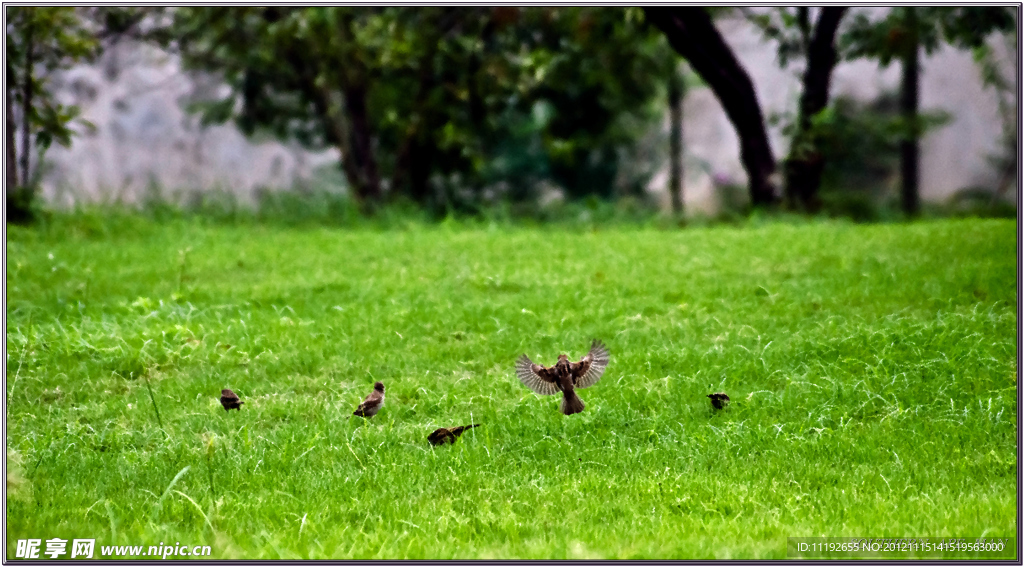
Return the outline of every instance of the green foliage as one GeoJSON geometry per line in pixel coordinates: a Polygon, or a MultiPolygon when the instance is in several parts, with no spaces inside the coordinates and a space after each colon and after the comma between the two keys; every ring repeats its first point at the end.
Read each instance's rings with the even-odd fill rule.
{"type": "MultiPolygon", "coordinates": [[[[921,136],[925,132],[949,123],[950,117],[946,112],[936,111],[919,113],[916,120],[910,121],[900,113],[898,93],[886,92],[867,104],[846,96],[834,97],[829,106],[811,118],[811,125],[805,137],[794,138],[790,156],[800,159],[818,153],[825,162],[821,184],[821,196],[825,212],[864,221],[879,220],[897,183],[899,171],[899,142],[911,135],[921,136]]],[[[798,126],[793,116],[783,113],[772,115],[770,121],[774,124],[783,123],[783,135],[793,136],[798,126]]]]}
{"type": "MultiPolygon", "coordinates": [[[[71,126],[80,113],[78,107],[58,103],[49,86],[49,80],[53,73],[69,68],[79,61],[92,59],[98,54],[99,43],[88,23],[81,19],[73,7],[43,7],[7,6],[6,46],[7,98],[9,107],[19,130],[28,129],[29,138],[41,154],[55,142],[65,147],[70,145],[74,131],[71,126]]],[[[33,185],[32,171],[21,170],[20,183],[25,186],[33,185]]],[[[19,147],[19,154],[32,153],[31,148],[19,147]]]]}
{"type": "Polygon", "coordinates": [[[347,93],[356,88],[366,88],[366,132],[375,140],[373,157],[392,192],[441,210],[476,206],[483,200],[502,198],[520,200],[535,196],[535,188],[546,179],[565,189],[571,197],[635,192],[645,179],[621,179],[625,164],[631,163],[636,140],[661,118],[655,103],[676,59],[659,34],[647,30],[640,10],[611,8],[185,8],[176,12],[177,43],[187,66],[221,73],[233,90],[229,98],[200,105],[206,121],[234,119],[247,134],[262,130],[315,147],[336,146],[349,156],[357,150],[347,142],[360,127],[347,93]]]}
{"type": "MultiPolygon", "coordinates": [[[[981,44],[973,50],[973,55],[985,86],[996,92],[1001,127],[1000,138],[1000,152],[988,157],[990,162],[1000,173],[1001,178],[995,192],[994,198],[1007,190],[1016,177],[1017,161],[1017,112],[1018,90],[1011,78],[1006,77],[992,47],[986,44],[981,44]]],[[[1017,44],[1016,30],[1003,35],[1003,45],[1008,54],[1016,53],[1017,44]]]]}
{"type": "Polygon", "coordinates": [[[978,49],[989,34],[1009,31],[1015,27],[1015,8],[1006,6],[994,7],[915,7],[893,7],[882,19],[874,21],[866,14],[862,12],[855,14],[840,42],[841,50],[848,60],[864,57],[878,59],[883,66],[887,65],[905,51],[910,43],[916,40],[926,53],[932,53],[945,43],[961,49],[978,49]],[[917,26],[912,30],[908,25],[907,10],[914,10],[917,26]]]}
{"type": "Polygon", "coordinates": [[[811,24],[809,20],[809,7],[774,7],[766,9],[755,10],[750,8],[737,8],[748,22],[756,26],[761,32],[764,39],[776,44],[778,65],[782,68],[786,68],[793,59],[801,60],[806,58],[811,32],[811,24]]]}
{"type": "Polygon", "coordinates": [[[1017,528],[1017,349],[1015,225],[1013,221],[949,221],[862,226],[833,221],[663,231],[631,228],[603,230],[467,228],[445,224],[396,230],[298,230],[267,226],[211,226],[185,219],[156,224],[137,216],[106,214],[55,217],[39,229],[7,228],[7,295],[7,549],[20,538],[96,538],[96,545],[210,544],[216,559],[784,559],[788,535],[1012,536],[1017,528]],[[580,394],[588,408],[570,419],[557,412],[557,398],[535,396],[516,381],[511,364],[521,352],[547,362],[562,352],[578,357],[595,336],[608,342],[613,358],[604,379],[580,394]],[[377,379],[387,384],[387,403],[373,420],[345,419],[377,379]],[[425,439],[433,427],[482,422],[452,446],[432,448],[425,439]],[[247,402],[241,411],[224,412],[216,398],[228,386],[247,402]],[[705,394],[724,389],[733,399],[729,410],[712,413],[705,394]]]}
{"type": "MultiPolygon", "coordinates": [[[[543,147],[549,160],[555,181],[567,190],[570,198],[591,194],[610,198],[616,189],[613,183],[622,166],[635,160],[631,145],[651,124],[657,124],[664,112],[663,85],[673,73],[677,59],[660,33],[643,26],[641,10],[636,9],[573,9],[555,11],[554,29],[535,51],[538,59],[547,63],[537,69],[544,78],[532,95],[549,105],[551,117],[543,127],[543,147]]],[[[639,195],[650,171],[640,179],[627,180],[619,190],[619,194],[639,195]]]]}
{"type": "MultiPolygon", "coordinates": [[[[879,163],[890,163],[894,166],[900,140],[913,136],[919,137],[927,131],[948,123],[951,117],[946,112],[936,111],[919,113],[915,120],[909,120],[899,113],[897,93],[883,93],[874,101],[868,104],[860,103],[849,97],[836,97],[829,106],[812,117],[808,138],[815,141],[813,146],[805,140],[803,144],[794,142],[790,155],[800,158],[812,151],[820,151],[827,161],[838,159],[844,164],[842,168],[854,176],[844,185],[851,188],[868,184],[879,163]],[[858,168],[868,177],[859,177],[855,172],[858,168]]],[[[783,113],[772,117],[773,122],[784,122],[783,133],[792,137],[797,127],[795,120],[783,113]]]]}

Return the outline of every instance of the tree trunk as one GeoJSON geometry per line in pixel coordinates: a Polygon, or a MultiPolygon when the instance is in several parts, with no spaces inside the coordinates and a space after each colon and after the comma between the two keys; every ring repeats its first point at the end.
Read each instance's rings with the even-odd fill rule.
{"type": "Polygon", "coordinates": [[[663,32],[674,49],[684,57],[715,93],[735,129],[740,140],[742,161],[749,178],[751,203],[756,206],[776,204],[777,200],[776,190],[770,178],[776,169],[776,162],[767,138],[763,117],[752,82],[744,69],[715,27],[709,15],[702,7],[652,7],[644,9],[648,20],[663,32]]]}
{"type": "Polygon", "coordinates": [[[20,193],[26,194],[30,192],[31,178],[30,174],[31,134],[31,115],[32,111],[34,58],[33,26],[29,24],[25,34],[25,44],[26,48],[23,91],[22,96],[21,167],[21,173],[20,177],[21,185],[20,193]]]}
{"type": "Polygon", "coordinates": [[[426,205],[429,195],[428,180],[434,156],[434,149],[430,134],[433,130],[435,120],[427,103],[431,93],[437,85],[438,79],[434,66],[434,61],[440,37],[428,42],[428,48],[419,62],[419,84],[413,103],[410,124],[397,154],[393,176],[393,186],[396,191],[405,191],[410,198],[422,205],[426,205]]]}
{"type": "MultiPolygon", "coordinates": [[[[367,111],[367,70],[349,48],[332,53],[335,67],[314,69],[304,62],[303,53],[292,53],[291,57],[297,58],[305,70],[303,74],[307,89],[312,89],[316,92],[313,100],[319,114],[328,118],[331,125],[330,131],[341,153],[341,165],[360,205],[365,210],[370,210],[383,199],[373,137],[373,128],[367,111]],[[317,74],[331,77],[333,84],[328,87],[316,81],[317,74]],[[338,89],[343,100],[339,109],[335,103],[332,89],[338,89]]],[[[334,24],[325,34],[337,34],[344,46],[354,45],[353,16],[349,10],[336,10],[334,24]]]]}
{"type": "Polygon", "coordinates": [[[820,206],[818,195],[825,161],[811,132],[811,119],[828,105],[831,76],[837,61],[835,37],[840,22],[848,7],[823,7],[820,13],[807,47],[807,66],[804,74],[799,109],[797,131],[792,140],[790,152],[785,164],[787,202],[792,206],[814,211],[820,206]]]}
{"type": "MultiPolygon", "coordinates": [[[[379,178],[376,174],[376,161],[372,152],[372,136],[368,131],[369,124],[365,119],[365,91],[358,88],[364,73],[353,65],[351,59],[346,58],[346,53],[333,53],[339,59],[334,67],[325,69],[312,62],[328,56],[324,53],[316,53],[312,58],[302,50],[308,47],[292,44],[283,56],[301,78],[300,87],[311,102],[319,118],[326,127],[323,132],[326,140],[340,151],[339,164],[352,193],[352,197],[366,213],[370,211],[381,196],[379,178]],[[357,150],[353,110],[363,115],[360,138],[368,142],[357,150]],[[373,174],[368,176],[366,165],[368,161],[373,174]],[[318,80],[318,76],[328,77],[328,80],[318,80]],[[338,93],[343,100],[338,101],[338,93]]],[[[338,33],[347,38],[351,37],[351,20],[341,13],[336,23],[338,27],[325,33],[338,33]]],[[[263,15],[270,22],[279,21],[284,15],[278,8],[269,8],[263,15]]]]}
{"type": "MultiPolygon", "coordinates": [[[[340,165],[355,199],[365,211],[373,207],[366,199],[373,199],[374,191],[366,185],[366,178],[353,146],[352,126],[346,115],[346,109],[338,107],[332,100],[332,93],[330,89],[314,82],[312,73],[306,72],[304,76],[304,87],[318,114],[327,126],[324,133],[327,140],[337,148],[341,155],[340,165]]],[[[380,193],[378,184],[377,189],[378,198],[380,193]]]]}
{"type": "Polygon", "coordinates": [[[6,116],[7,120],[6,129],[6,169],[7,173],[6,177],[7,191],[8,196],[14,195],[18,189],[17,163],[16,146],[16,128],[13,108],[14,104],[13,87],[14,74],[8,64],[7,71],[8,89],[6,93],[6,116]]]}
{"type": "Polygon", "coordinates": [[[30,202],[26,197],[26,190],[18,184],[16,141],[17,130],[14,118],[14,97],[12,92],[15,87],[13,71],[8,66],[8,90],[6,94],[6,114],[7,118],[6,135],[6,143],[7,147],[6,158],[7,173],[6,178],[6,189],[7,221],[13,223],[26,223],[34,219],[30,202]]]}
{"type": "Polygon", "coordinates": [[[347,113],[350,125],[350,155],[341,158],[351,160],[355,163],[359,181],[358,190],[360,200],[366,202],[379,202],[382,197],[379,174],[373,147],[372,132],[367,112],[365,87],[360,85],[343,87],[346,108],[342,111],[347,113]]]}
{"type": "Polygon", "coordinates": [[[683,79],[674,72],[670,79],[668,92],[670,111],[670,173],[669,188],[673,212],[676,216],[681,218],[684,212],[683,189],[683,155],[682,130],[683,126],[682,105],[684,90],[683,79]]]}
{"type": "Polygon", "coordinates": [[[919,46],[917,17],[915,9],[907,6],[905,19],[908,35],[907,45],[903,55],[901,94],[901,110],[908,135],[900,142],[901,200],[904,213],[909,216],[916,216],[919,211],[919,123],[918,117],[919,101],[919,46]]]}

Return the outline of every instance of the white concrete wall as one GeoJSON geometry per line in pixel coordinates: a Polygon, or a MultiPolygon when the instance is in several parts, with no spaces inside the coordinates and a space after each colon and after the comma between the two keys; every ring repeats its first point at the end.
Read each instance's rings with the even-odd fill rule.
{"type": "Polygon", "coordinates": [[[151,47],[134,44],[122,44],[109,51],[94,65],[76,67],[61,78],[61,102],[78,104],[95,129],[77,128],[84,133],[74,139],[70,149],[55,146],[45,155],[48,163],[43,180],[43,195],[55,204],[69,205],[77,201],[110,201],[137,202],[153,184],[162,189],[167,197],[184,196],[190,191],[219,189],[233,193],[245,202],[251,202],[255,190],[290,188],[311,177],[315,166],[337,163],[337,153],[330,151],[316,153],[273,141],[249,141],[232,125],[201,127],[198,116],[187,113],[182,104],[217,87],[214,83],[182,74],[177,59],[151,47]]]}

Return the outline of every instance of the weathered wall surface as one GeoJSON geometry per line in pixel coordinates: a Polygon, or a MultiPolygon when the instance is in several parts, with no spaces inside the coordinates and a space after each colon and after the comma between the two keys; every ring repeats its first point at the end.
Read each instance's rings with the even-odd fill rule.
{"type": "Polygon", "coordinates": [[[107,52],[95,65],[77,67],[62,77],[61,93],[64,102],[78,104],[95,129],[78,128],[84,133],[75,139],[70,149],[55,146],[46,154],[48,165],[43,180],[43,195],[54,203],[65,205],[81,200],[137,202],[152,187],[160,188],[170,197],[187,195],[190,191],[221,190],[230,192],[249,202],[257,189],[286,189],[311,178],[315,167],[337,162],[337,153],[329,151],[316,153],[274,141],[250,141],[231,125],[201,127],[198,116],[188,113],[183,106],[197,99],[209,98],[219,86],[214,81],[182,73],[177,59],[151,47],[124,43],[107,52]]]}
{"type": "MultiPolygon", "coordinates": [[[[70,150],[54,146],[47,154],[48,167],[43,178],[43,195],[55,204],[69,204],[77,200],[109,200],[138,201],[150,187],[160,187],[170,196],[197,190],[226,189],[248,202],[258,189],[287,189],[310,180],[316,167],[338,163],[336,151],[312,152],[273,140],[249,141],[231,125],[202,127],[197,117],[184,111],[183,104],[212,95],[219,86],[210,79],[183,74],[175,58],[152,48],[125,43],[106,53],[97,64],[75,68],[63,78],[61,92],[65,102],[78,104],[96,129],[77,138],[70,150]]],[[[999,177],[987,157],[998,153],[1000,125],[996,92],[983,88],[978,69],[969,53],[948,48],[924,59],[921,81],[922,109],[948,111],[953,122],[929,133],[922,141],[922,198],[943,201],[958,190],[970,186],[995,187],[999,177]]],[[[716,98],[707,87],[688,91],[684,107],[685,200],[688,211],[714,211],[718,205],[716,186],[747,181],[740,163],[738,141],[716,98]]],[[[764,43],[756,30],[740,19],[727,19],[718,25],[751,76],[766,115],[795,110],[799,91],[798,68],[778,69],[774,47],[764,43]]],[[[894,64],[885,70],[868,61],[840,62],[834,74],[832,92],[867,101],[899,85],[899,68],[894,64]]],[[[649,188],[668,207],[667,167],[652,180],[649,188]]],[[[776,158],[783,158],[789,146],[777,127],[768,130],[776,158]]],[[[1004,54],[1009,76],[1016,76],[1014,53],[1004,54]]]]}

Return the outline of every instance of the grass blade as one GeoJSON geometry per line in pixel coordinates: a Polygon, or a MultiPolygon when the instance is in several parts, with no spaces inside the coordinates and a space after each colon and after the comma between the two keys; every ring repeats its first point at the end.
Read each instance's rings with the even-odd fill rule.
{"type": "Polygon", "coordinates": [[[147,388],[154,410],[159,427],[166,432],[163,427],[158,408],[154,395],[151,388],[150,383],[148,376],[146,376],[146,382],[147,388]]]}
{"type": "Polygon", "coordinates": [[[163,502],[172,490],[179,479],[187,473],[191,466],[186,466],[178,472],[169,484],[154,507],[153,518],[157,514],[162,507],[163,502]]]}

